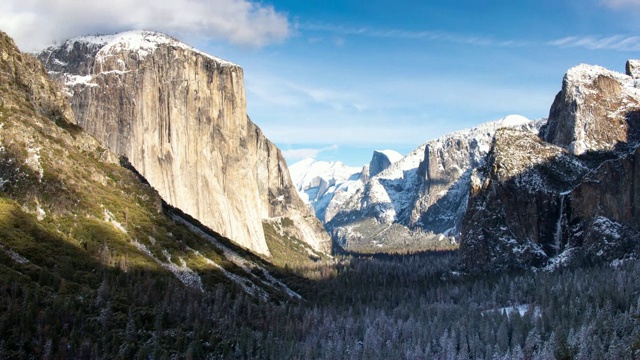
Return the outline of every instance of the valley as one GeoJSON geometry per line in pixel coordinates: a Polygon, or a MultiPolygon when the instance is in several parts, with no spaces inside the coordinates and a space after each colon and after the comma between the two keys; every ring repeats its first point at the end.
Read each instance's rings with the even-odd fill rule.
{"type": "Polygon", "coordinates": [[[288,166],[280,150],[247,115],[242,67],[194,49],[167,35],[148,31],[129,31],[113,35],[77,37],[33,55],[20,52],[8,34],[0,35],[0,359],[54,358],[83,359],[390,359],[633,359],[640,353],[640,216],[637,187],[640,97],[638,63],[630,60],[626,74],[583,64],[569,69],[547,119],[531,120],[515,115],[430,140],[404,156],[391,150],[374,151],[370,163],[361,169],[309,159],[288,166]]]}

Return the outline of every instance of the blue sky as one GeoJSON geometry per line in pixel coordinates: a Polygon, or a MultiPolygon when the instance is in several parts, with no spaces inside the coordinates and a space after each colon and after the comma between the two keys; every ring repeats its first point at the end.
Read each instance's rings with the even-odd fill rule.
{"type": "Polygon", "coordinates": [[[249,116],[284,152],[289,164],[308,156],[323,160],[339,160],[356,167],[367,163],[374,149],[393,149],[405,154],[427,141],[446,133],[504,117],[509,114],[520,114],[532,119],[545,117],[567,69],[581,63],[597,64],[622,72],[627,59],[640,57],[640,0],[522,1],[304,1],[280,0],[257,2],[246,0],[187,0],[159,1],[151,5],[142,5],[132,0],[120,0],[107,7],[70,1],[34,0],[27,2],[9,0],[0,9],[0,27],[27,47],[82,34],[142,28],[167,32],[190,44],[244,67],[249,116]],[[31,23],[37,20],[42,34],[35,34],[31,23]],[[50,7],[40,13],[35,6],[50,7]]]}

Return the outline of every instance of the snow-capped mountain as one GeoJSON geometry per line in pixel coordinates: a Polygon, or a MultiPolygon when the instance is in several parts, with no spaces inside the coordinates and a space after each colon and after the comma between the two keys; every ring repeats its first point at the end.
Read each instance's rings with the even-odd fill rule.
{"type": "Polygon", "coordinates": [[[243,69],[239,66],[199,51],[167,35],[149,31],[129,31],[113,35],[79,37],[44,50],[38,56],[50,74],[66,91],[78,125],[98,139],[104,146],[120,156],[125,156],[133,167],[157,190],[164,200],[220,234],[257,253],[270,255],[264,223],[277,223],[284,218],[291,220],[290,234],[320,252],[330,251],[330,239],[317,219],[313,218],[293,188],[285,161],[280,151],[249,118],[247,113],[243,69]]]}
{"type": "Polygon", "coordinates": [[[304,202],[312,206],[317,217],[324,223],[331,221],[336,214],[342,209],[342,204],[359,191],[370,178],[384,170],[403,157],[399,152],[388,150],[375,150],[370,163],[361,168],[348,166],[339,161],[335,162],[317,161],[313,159],[305,159],[293,164],[289,168],[294,185],[304,202]]]}
{"type": "Polygon", "coordinates": [[[369,169],[368,173],[370,178],[375,176],[381,172],[386,169],[394,163],[402,159],[403,155],[393,150],[376,150],[373,154],[372,158],[369,164],[369,169]]]}
{"type": "Polygon", "coordinates": [[[362,168],[352,167],[346,165],[341,162],[335,162],[319,161],[308,158],[293,164],[289,168],[293,183],[303,201],[313,207],[316,215],[323,223],[330,221],[334,214],[331,210],[327,213],[327,207],[332,203],[332,208],[342,203],[343,200],[350,197],[356,190],[362,187],[362,168]]]}
{"type": "Polygon", "coordinates": [[[537,132],[542,121],[531,121],[519,115],[511,115],[503,119],[473,128],[452,133],[424,144],[365,181],[360,191],[356,190],[354,194],[339,206],[339,210],[333,218],[325,224],[335,241],[348,248],[354,249],[363,247],[388,248],[403,243],[418,247],[434,240],[441,241],[443,236],[458,236],[466,207],[471,170],[482,164],[489,150],[494,133],[499,128],[508,127],[537,132]]]}
{"type": "Polygon", "coordinates": [[[640,159],[640,75],[637,70],[638,62],[628,61],[626,75],[597,66],[579,65],[569,70],[564,78],[562,88],[551,107],[548,121],[537,134],[502,129],[496,135],[485,166],[474,172],[469,207],[464,218],[460,250],[463,262],[469,270],[493,270],[506,268],[553,267],[582,258],[591,261],[611,260],[637,256],[640,251],[640,200],[637,181],[640,175],[638,164],[640,159]]]}

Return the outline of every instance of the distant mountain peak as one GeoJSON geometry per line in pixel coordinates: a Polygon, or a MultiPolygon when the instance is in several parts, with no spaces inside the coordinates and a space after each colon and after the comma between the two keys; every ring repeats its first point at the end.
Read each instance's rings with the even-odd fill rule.
{"type": "Polygon", "coordinates": [[[373,177],[377,175],[381,172],[388,168],[392,164],[398,161],[403,158],[403,155],[393,150],[375,150],[369,165],[369,176],[373,177]]]}

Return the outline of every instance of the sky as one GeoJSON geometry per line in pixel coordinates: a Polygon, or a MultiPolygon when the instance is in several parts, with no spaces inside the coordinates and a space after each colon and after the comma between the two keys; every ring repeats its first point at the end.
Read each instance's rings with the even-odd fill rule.
{"type": "Polygon", "coordinates": [[[342,1],[296,0],[160,0],[153,1],[127,0],[94,1],[81,0],[4,0],[0,5],[0,29],[12,36],[23,51],[36,51],[50,44],[81,35],[143,29],[165,32],[199,49],[243,66],[249,116],[282,150],[289,165],[307,157],[329,161],[341,161],[351,166],[361,166],[369,162],[374,150],[393,149],[405,155],[425,142],[451,132],[515,114],[534,119],[546,117],[567,69],[580,63],[595,64],[623,73],[626,59],[640,58],[640,0],[522,0],[468,1],[346,0],[342,1]]]}

